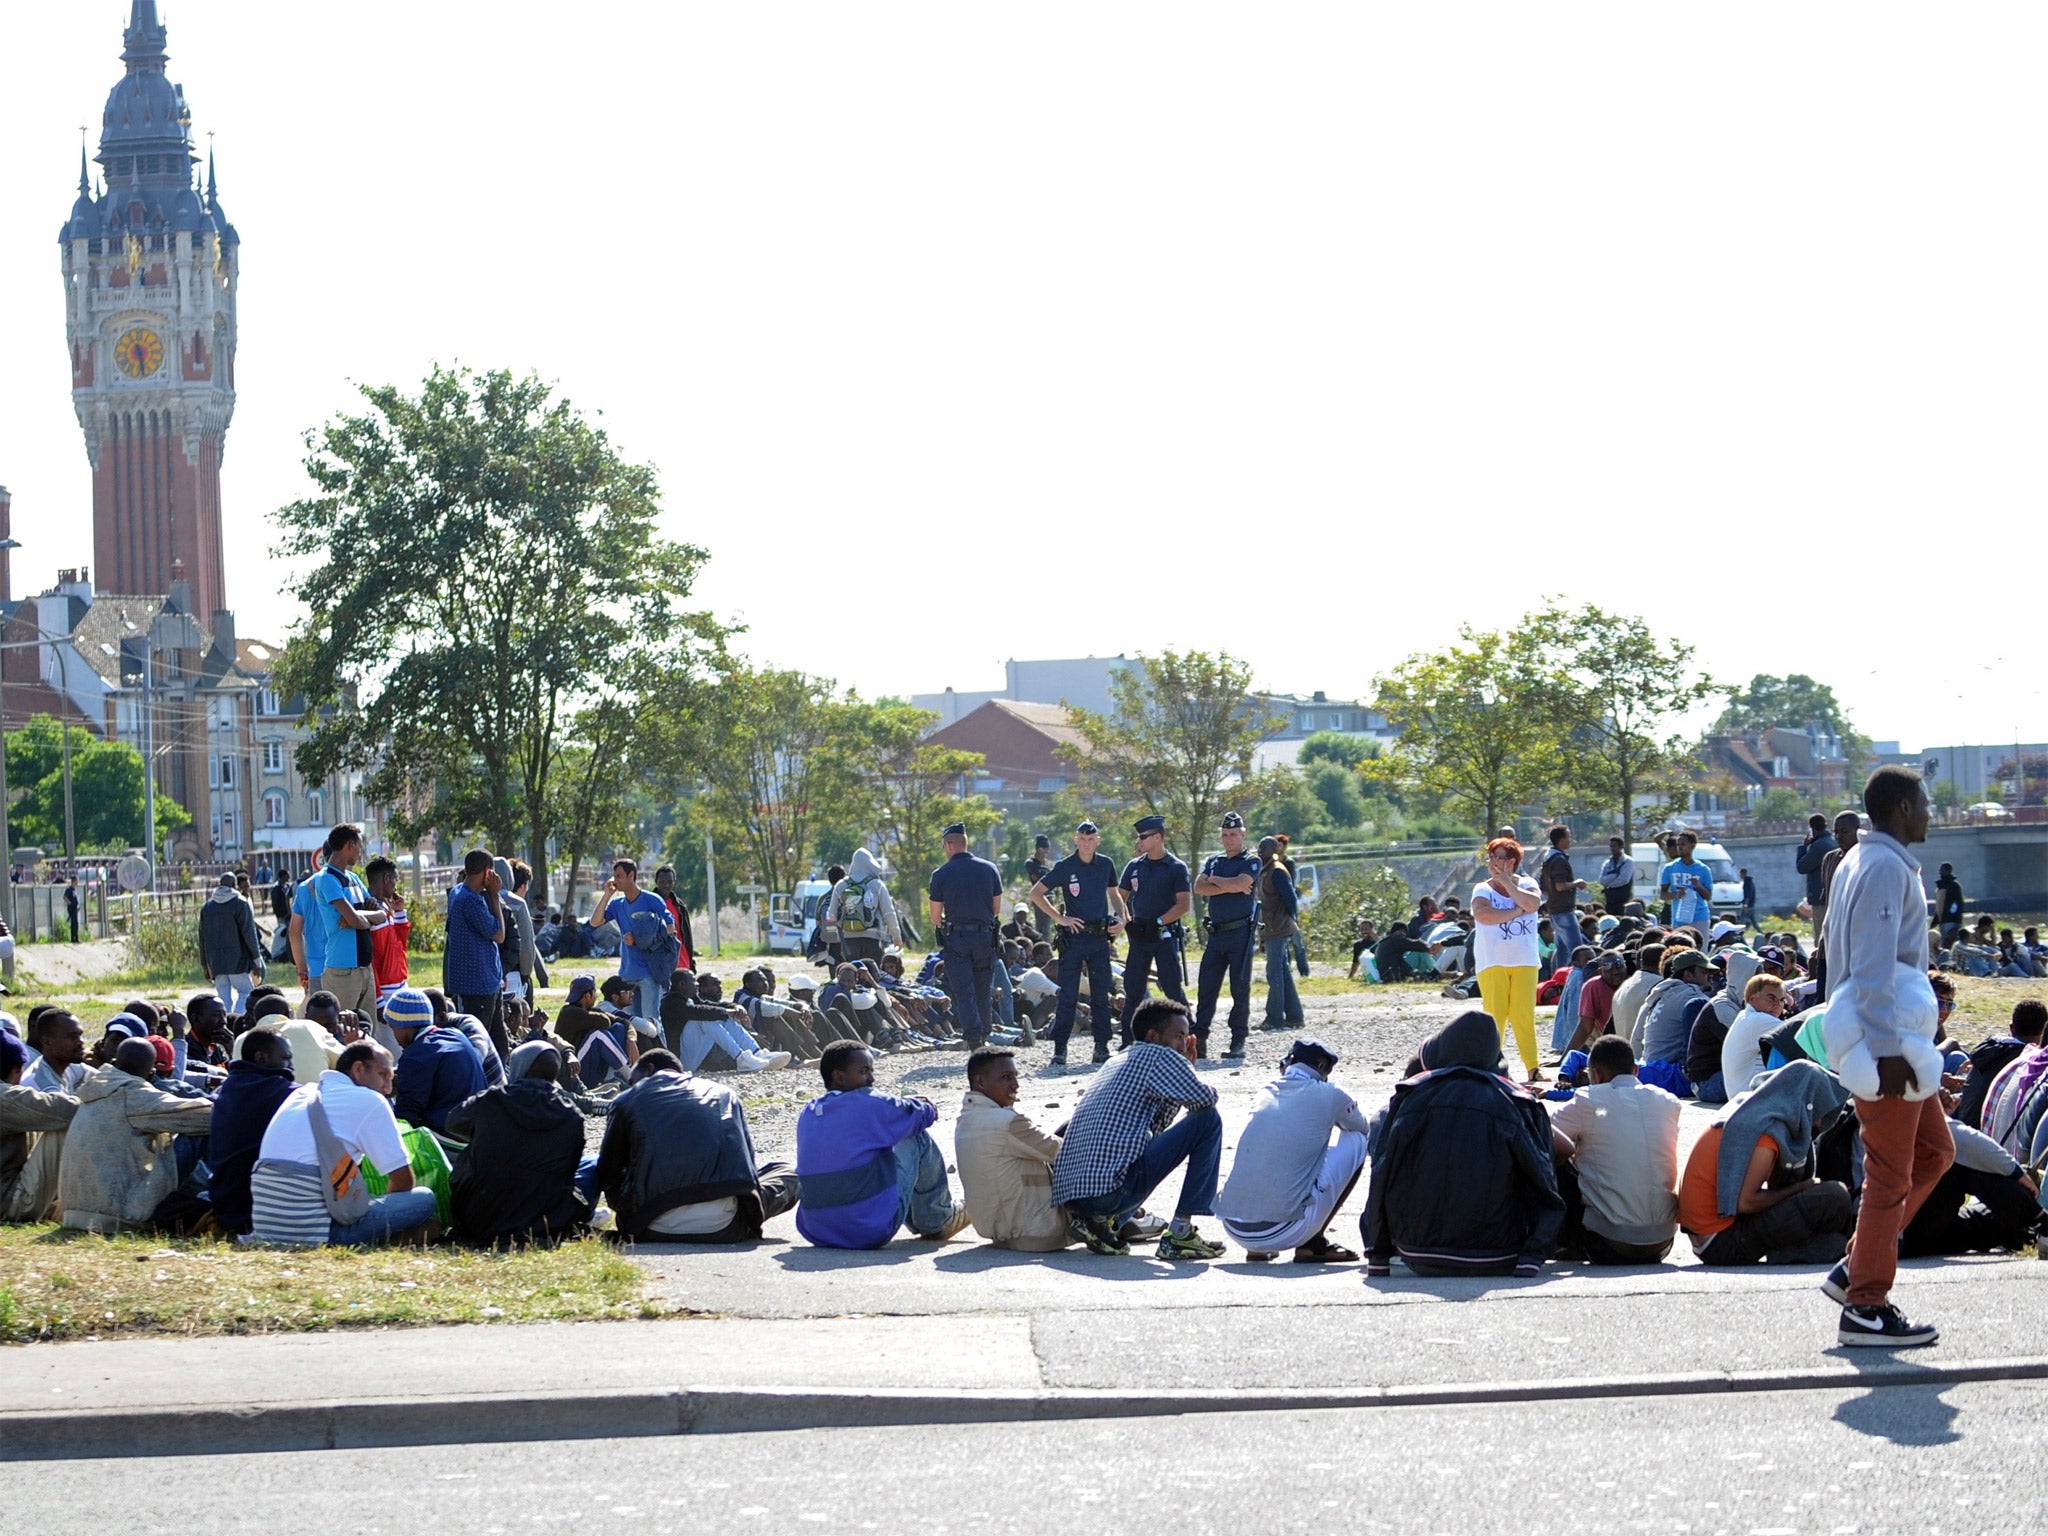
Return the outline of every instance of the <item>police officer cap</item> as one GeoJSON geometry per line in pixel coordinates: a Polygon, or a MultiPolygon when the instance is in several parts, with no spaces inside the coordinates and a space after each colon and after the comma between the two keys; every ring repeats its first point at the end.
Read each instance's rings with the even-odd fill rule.
{"type": "Polygon", "coordinates": [[[958,838],[965,839],[968,834],[964,823],[954,822],[943,829],[942,838],[958,838]]]}
{"type": "Polygon", "coordinates": [[[1282,1065],[1298,1063],[1307,1065],[1326,1077],[1336,1067],[1339,1057],[1325,1045],[1313,1038],[1299,1038],[1293,1043],[1282,1065]]]}
{"type": "Polygon", "coordinates": [[[1098,834],[1099,830],[1096,824],[1091,820],[1082,820],[1076,828],[1077,835],[1091,835],[1098,834]]]}
{"type": "Polygon", "coordinates": [[[1233,810],[1225,813],[1220,824],[1222,830],[1245,830],[1245,821],[1241,814],[1233,810]]]}
{"type": "Polygon", "coordinates": [[[1156,832],[1163,832],[1165,828],[1165,821],[1163,817],[1155,814],[1142,817],[1135,824],[1134,829],[1137,835],[1143,836],[1156,832]]]}

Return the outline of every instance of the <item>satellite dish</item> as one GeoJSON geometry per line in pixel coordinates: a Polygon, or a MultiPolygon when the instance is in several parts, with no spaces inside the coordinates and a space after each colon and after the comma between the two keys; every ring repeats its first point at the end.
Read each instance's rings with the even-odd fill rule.
{"type": "Polygon", "coordinates": [[[150,861],[141,854],[129,854],[121,860],[117,869],[117,880],[123,890],[132,892],[148,889],[153,885],[153,871],[150,861]]]}

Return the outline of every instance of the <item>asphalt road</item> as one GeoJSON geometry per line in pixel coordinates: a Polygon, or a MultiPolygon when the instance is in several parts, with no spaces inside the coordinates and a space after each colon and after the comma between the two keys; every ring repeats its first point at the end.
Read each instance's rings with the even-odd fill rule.
{"type": "Polygon", "coordinates": [[[2004,1384],[1606,1400],[1572,1404],[1316,1412],[969,1428],[933,1427],[508,1446],[471,1446],[102,1463],[88,1470],[0,1467],[5,1528],[39,1536],[302,1532],[354,1536],[599,1530],[649,1533],[863,1531],[938,1533],[1309,1532],[1662,1532],[1738,1536],[2037,1529],[2048,1515],[2048,1489],[2033,1470],[2048,1419],[2048,1385],[2004,1384]]]}

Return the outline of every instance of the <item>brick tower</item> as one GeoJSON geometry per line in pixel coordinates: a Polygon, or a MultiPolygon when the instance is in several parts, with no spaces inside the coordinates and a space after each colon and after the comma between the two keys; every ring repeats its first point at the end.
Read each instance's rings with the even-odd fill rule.
{"type": "Polygon", "coordinates": [[[155,595],[169,591],[174,561],[182,564],[194,611],[203,618],[226,607],[220,477],[226,432],[233,415],[239,237],[221,209],[210,156],[203,191],[183,91],[166,78],[166,35],[153,0],[134,0],[122,55],[127,72],[108,97],[97,159],[103,183],[95,190],[82,146],[77,202],[60,236],[75,407],[94,474],[93,560],[104,592],[155,595]]]}

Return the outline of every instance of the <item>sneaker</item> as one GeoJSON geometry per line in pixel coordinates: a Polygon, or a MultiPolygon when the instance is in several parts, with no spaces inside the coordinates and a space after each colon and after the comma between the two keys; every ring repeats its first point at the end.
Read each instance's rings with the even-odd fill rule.
{"type": "Polygon", "coordinates": [[[1072,1238],[1082,1243],[1093,1253],[1108,1256],[1128,1255],[1129,1247],[1118,1235],[1109,1218],[1101,1216],[1083,1216],[1068,1210],[1066,1214],[1067,1230],[1072,1238]]]}
{"type": "Polygon", "coordinates": [[[1846,1305],[1848,1300],[1847,1292],[1849,1283],[1848,1264],[1846,1260],[1836,1264],[1822,1282],[1820,1288],[1825,1296],[1838,1305],[1846,1305]]]}
{"type": "Polygon", "coordinates": [[[1127,1242],[1156,1240],[1167,1231],[1169,1224],[1166,1219],[1146,1212],[1141,1208],[1125,1219],[1118,1231],[1119,1237],[1127,1242]]]}
{"type": "Polygon", "coordinates": [[[1851,1347],[1908,1348],[1930,1345],[1938,1340],[1938,1329],[1932,1325],[1909,1322],[1891,1303],[1875,1307],[1844,1305],[1838,1327],[1838,1344],[1851,1347]]]}
{"type": "Polygon", "coordinates": [[[1098,1045],[1095,1049],[1091,1062],[1096,1065],[1106,1064],[1110,1059],[1111,1055],[1110,1048],[1106,1045],[1098,1045]]]}
{"type": "Polygon", "coordinates": [[[918,1237],[931,1241],[943,1243],[948,1241],[969,1225],[970,1219],[968,1210],[963,1204],[957,1207],[941,1228],[934,1232],[917,1233],[918,1237]]]}
{"type": "Polygon", "coordinates": [[[1170,1227],[1161,1237],[1157,1251],[1157,1258],[1170,1261],[1191,1260],[1210,1260],[1222,1257],[1226,1250],[1223,1244],[1210,1242],[1191,1226],[1186,1236],[1176,1235],[1170,1227]]]}

